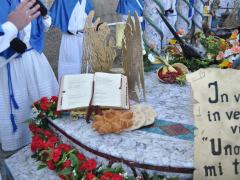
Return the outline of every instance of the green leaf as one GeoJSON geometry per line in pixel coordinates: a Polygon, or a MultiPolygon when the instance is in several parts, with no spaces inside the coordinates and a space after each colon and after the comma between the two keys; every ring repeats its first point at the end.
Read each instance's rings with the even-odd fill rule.
{"type": "Polygon", "coordinates": [[[144,179],[148,180],[149,178],[149,176],[147,172],[145,171],[143,171],[142,174],[143,179],[146,180],[144,179]]]}
{"type": "Polygon", "coordinates": [[[75,177],[74,175],[72,176],[73,180],[78,180],[78,176],[76,175],[75,177]]]}
{"type": "Polygon", "coordinates": [[[56,165],[57,166],[58,166],[63,163],[67,160],[67,154],[64,153],[61,159],[56,165]]]}
{"type": "Polygon", "coordinates": [[[171,178],[167,178],[167,180],[179,180],[179,178],[177,177],[169,177],[171,178]]]}
{"type": "Polygon", "coordinates": [[[122,173],[124,172],[123,167],[120,165],[116,167],[115,170],[115,171],[117,174],[122,173]]]}
{"type": "Polygon", "coordinates": [[[30,157],[34,159],[35,159],[39,158],[39,154],[40,153],[36,152],[30,157]]]}
{"type": "Polygon", "coordinates": [[[107,168],[103,169],[103,174],[105,172],[109,172],[114,173],[114,169],[110,168],[107,168]]]}
{"type": "Polygon", "coordinates": [[[77,150],[75,149],[73,149],[69,151],[66,155],[72,154],[73,153],[77,153],[77,150]]]}
{"type": "Polygon", "coordinates": [[[77,156],[75,154],[71,153],[70,156],[70,160],[73,167],[77,169],[79,168],[79,162],[77,156]]]}
{"type": "Polygon", "coordinates": [[[50,111],[48,115],[50,117],[52,117],[54,115],[52,111],[50,111]]]}
{"type": "Polygon", "coordinates": [[[74,168],[65,168],[67,169],[63,169],[63,170],[59,172],[59,175],[68,175],[72,173],[73,169],[74,168]]]}
{"type": "Polygon", "coordinates": [[[37,168],[37,170],[40,170],[48,166],[45,164],[39,164],[37,168]]]}
{"type": "Polygon", "coordinates": [[[26,120],[23,122],[29,124],[35,123],[35,119],[33,118],[31,118],[26,120]]]}
{"type": "Polygon", "coordinates": [[[127,177],[127,180],[136,180],[136,178],[132,176],[131,177],[127,177]]]}

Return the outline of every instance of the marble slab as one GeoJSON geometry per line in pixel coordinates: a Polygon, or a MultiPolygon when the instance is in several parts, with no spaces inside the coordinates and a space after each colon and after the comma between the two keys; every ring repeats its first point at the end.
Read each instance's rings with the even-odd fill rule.
{"type": "MultiPolygon", "coordinates": [[[[172,137],[138,130],[136,131],[118,134],[100,135],[91,128],[91,124],[87,124],[85,120],[72,121],[67,115],[61,119],[55,120],[54,119],[53,124],[63,130],[67,134],[77,140],[81,143],[97,151],[127,160],[142,164],[146,164],[156,166],[161,166],[181,168],[193,168],[193,142],[172,137]]],[[[160,83],[155,74],[151,72],[146,74],[145,82],[146,80],[147,103],[153,106],[157,113],[158,119],[179,123],[193,125],[192,106],[192,99],[190,87],[188,86],[181,87],[177,85],[170,85],[160,83]]],[[[17,177],[21,180],[28,179],[59,179],[53,172],[46,169],[37,171],[37,162],[30,158],[31,153],[29,147],[26,147],[5,161],[11,172],[13,177],[17,177]]],[[[63,142],[73,146],[85,154],[89,158],[94,158],[99,163],[107,165],[108,161],[101,157],[95,155],[83,149],[67,138],[65,136],[55,129],[55,131],[60,137],[63,142]]],[[[193,176],[190,174],[182,174],[170,173],[147,170],[150,174],[156,173],[169,176],[178,176],[182,179],[188,179],[193,176]]],[[[128,166],[123,166],[127,173],[131,174],[131,170],[128,166]]],[[[136,169],[138,173],[144,169],[136,169]]]]}
{"type": "Polygon", "coordinates": [[[17,180],[58,180],[60,179],[54,172],[47,169],[47,168],[39,170],[37,170],[38,164],[35,160],[31,158],[32,153],[30,149],[30,146],[26,146],[26,147],[22,149],[15,154],[9,158],[5,160],[5,165],[9,172],[11,177],[17,180]]]}
{"type": "Polygon", "coordinates": [[[169,121],[186,124],[192,125],[193,123],[193,108],[192,93],[190,85],[182,86],[180,86],[176,84],[168,84],[160,83],[155,72],[149,72],[149,73],[145,73],[145,84],[146,91],[147,101],[146,103],[150,104],[154,108],[157,113],[157,118],[163,120],[169,121]]]}
{"type": "MultiPolygon", "coordinates": [[[[160,166],[182,168],[193,168],[193,141],[183,140],[168,136],[141,131],[140,130],[118,134],[100,135],[91,128],[91,124],[87,124],[85,120],[83,119],[76,121],[72,121],[67,115],[61,119],[55,120],[53,121],[54,125],[63,130],[64,132],[88,147],[100,152],[124,159],[142,164],[146,164],[156,166],[160,166]]],[[[151,72],[145,75],[147,99],[146,103],[151,105],[156,110],[158,119],[179,123],[193,125],[192,104],[192,98],[190,86],[184,86],[164,84],[160,83],[155,73],[151,72]]],[[[66,139],[60,132],[56,131],[60,136],[62,140],[72,145],[78,149],[82,149],[72,142],[66,139]]],[[[94,156],[90,152],[89,157],[91,158],[94,156]]],[[[104,163],[102,159],[99,162],[104,163]]]]}

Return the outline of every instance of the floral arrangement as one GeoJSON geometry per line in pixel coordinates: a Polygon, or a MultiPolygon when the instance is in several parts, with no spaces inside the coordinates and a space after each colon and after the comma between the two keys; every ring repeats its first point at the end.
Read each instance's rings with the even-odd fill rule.
{"type": "Polygon", "coordinates": [[[32,108],[34,115],[36,118],[39,117],[42,119],[43,117],[47,117],[53,119],[55,119],[61,117],[61,113],[55,109],[57,109],[58,96],[51,96],[50,98],[46,97],[41,98],[41,99],[33,104],[32,108]]]}
{"type": "Polygon", "coordinates": [[[228,39],[223,39],[213,35],[207,36],[206,37],[203,33],[199,33],[195,35],[203,47],[205,48],[206,52],[205,56],[201,59],[192,59],[191,61],[185,58],[182,52],[180,47],[179,49],[177,42],[173,40],[170,40],[170,45],[166,48],[166,52],[170,54],[171,58],[170,59],[170,64],[177,63],[182,63],[186,66],[187,66],[190,71],[195,71],[201,68],[206,68],[210,66],[221,68],[232,68],[233,61],[235,60],[240,53],[240,48],[238,39],[239,33],[236,29],[228,39]]]}
{"type": "MultiPolygon", "coordinates": [[[[60,139],[59,139],[49,127],[45,125],[48,121],[45,119],[50,117],[51,119],[59,117],[59,113],[56,113],[56,107],[57,97],[47,98],[45,97],[40,100],[34,103],[33,108],[38,110],[38,114],[37,118],[37,122],[35,117],[29,124],[29,128],[33,134],[32,139],[31,146],[31,150],[33,153],[32,158],[33,158],[40,162],[37,169],[47,168],[46,167],[50,170],[55,171],[61,179],[66,180],[131,180],[157,180],[168,179],[158,175],[149,176],[146,172],[142,172],[142,176],[135,177],[129,176],[123,170],[122,166],[116,166],[106,167],[102,165],[97,166],[97,162],[93,159],[89,159],[68,144],[61,143],[60,139]]],[[[170,178],[167,180],[177,180],[177,178],[170,178]]]]}
{"type": "Polygon", "coordinates": [[[216,59],[219,63],[220,61],[219,66],[221,68],[232,68],[232,66],[233,62],[240,53],[240,49],[239,42],[237,36],[238,38],[238,30],[235,30],[232,34],[231,36],[227,41],[223,39],[220,40],[221,44],[219,51],[216,57],[216,59]]]}
{"type": "Polygon", "coordinates": [[[121,167],[117,167],[108,169],[108,168],[97,167],[96,161],[92,159],[87,159],[83,154],[78,152],[77,150],[66,144],[61,143],[57,136],[55,136],[53,132],[49,129],[45,129],[41,128],[35,124],[30,124],[29,127],[33,134],[31,146],[31,149],[33,153],[32,157],[38,161],[41,161],[37,169],[41,169],[47,167],[51,170],[54,170],[58,174],[61,179],[76,179],[93,180],[108,180],[112,179],[116,180],[120,180],[124,179],[123,171],[121,167]]]}

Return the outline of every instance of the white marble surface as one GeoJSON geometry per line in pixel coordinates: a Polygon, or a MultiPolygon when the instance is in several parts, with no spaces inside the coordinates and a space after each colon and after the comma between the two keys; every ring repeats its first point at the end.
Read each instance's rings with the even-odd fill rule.
{"type": "Polygon", "coordinates": [[[150,72],[149,73],[145,73],[146,93],[147,97],[147,101],[146,103],[150,104],[154,108],[157,113],[157,118],[163,120],[192,125],[193,123],[193,117],[192,106],[193,108],[192,100],[192,96],[191,87],[187,85],[188,86],[180,86],[176,84],[166,84],[160,83],[160,82],[157,77],[156,73],[150,72]]]}
{"type": "MultiPolygon", "coordinates": [[[[126,133],[105,135],[100,135],[91,128],[91,124],[87,124],[84,120],[72,121],[67,117],[63,117],[63,119],[53,121],[54,124],[76,139],[80,142],[95,150],[117,157],[136,162],[152,165],[191,168],[193,167],[193,141],[182,140],[167,136],[140,131],[135,131],[126,133]]],[[[191,91],[189,86],[181,87],[177,85],[169,85],[160,83],[154,73],[146,73],[146,81],[147,103],[153,106],[157,112],[159,119],[180,123],[189,124],[193,124],[191,91]]]]}
{"type": "MultiPolygon", "coordinates": [[[[87,124],[85,120],[71,121],[68,116],[61,119],[53,121],[55,125],[59,127],[69,135],[91,148],[100,152],[112,155],[113,156],[140,163],[158,166],[166,166],[186,168],[193,168],[193,141],[182,140],[167,136],[140,131],[129,132],[120,134],[113,134],[101,136],[91,128],[91,124],[87,124]]],[[[152,105],[157,112],[159,119],[166,120],[179,123],[192,124],[193,122],[192,112],[191,93],[189,86],[181,87],[177,85],[171,85],[161,84],[156,77],[154,73],[146,73],[146,81],[147,103],[152,105]]],[[[20,179],[32,179],[32,177],[44,179],[52,179],[57,178],[54,173],[46,169],[36,172],[37,164],[34,160],[30,158],[31,153],[28,147],[27,147],[5,161],[9,168],[10,167],[13,177],[20,177],[20,179]]],[[[107,164],[106,159],[99,157],[84,150],[56,131],[59,135],[62,141],[69,144],[82,151],[87,157],[96,159],[100,163],[107,164]]],[[[157,173],[174,176],[177,175],[184,178],[191,178],[191,175],[187,175],[152,171],[147,171],[152,174],[157,173]]],[[[131,171],[128,167],[124,166],[125,169],[129,174],[131,171]]],[[[137,169],[138,173],[142,169],[137,169]]]]}
{"type": "Polygon", "coordinates": [[[6,164],[11,173],[13,178],[17,180],[58,180],[60,179],[54,172],[47,169],[47,168],[39,170],[37,170],[38,165],[39,163],[35,161],[35,160],[31,158],[32,153],[30,149],[30,146],[27,146],[9,158],[5,160],[5,164],[6,164]]]}

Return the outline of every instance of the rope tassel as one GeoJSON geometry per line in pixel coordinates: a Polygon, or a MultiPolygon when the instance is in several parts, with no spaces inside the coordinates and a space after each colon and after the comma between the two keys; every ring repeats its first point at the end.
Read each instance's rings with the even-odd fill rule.
{"type": "Polygon", "coordinates": [[[13,129],[13,132],[16,132],[17,128],[16,121],[15,123],[15,118],[13,114],[10,114],[10,117],[13,129]]]}
{"type": "Polygon", "coordinates": [[[11,75],[10,65],[8,62],[7,66],[8,78],[8,83],[9,95],[10,111],[11,112],[10,115],[11,122],[13,130],[13,132],[16,132],[17,131],[17,127],[14,115],[13,114],[13,108],[18,109],[19,109],[19,107],[16,101],[14,94],[12,82],[11,75]]]}
{"type": "Polygon", "coordinates": [[[15,99],[14,95],[11,95],[11,100],[15,109],[19,109],[19,107],[15,99]]]}

